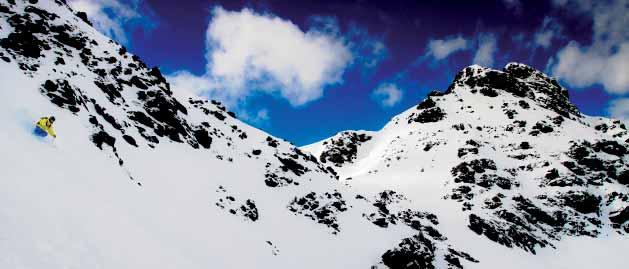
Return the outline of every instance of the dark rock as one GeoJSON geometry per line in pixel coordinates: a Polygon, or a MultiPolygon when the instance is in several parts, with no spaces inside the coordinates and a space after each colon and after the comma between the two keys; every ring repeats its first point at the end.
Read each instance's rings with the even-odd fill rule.
{"type": "Polygon", "coordinates": [[[121,90],[117,85],[105,83],[98,81],[95,80],[94,83],[97,87],[107,95],[108,99],[111,103],[116,104],[116,99],[121,98],[122,98],[122,96],[120,92],[121,90]]]}
{"type": "Polygon", "coordinates": [[[116,139],[104,131],[100,131],[92,135],[92,138],[91,138],[93,142],[98,148],[102,150],[102,145],[104,144],[108,145],[113,148],[115,143],[116,139]]]}
{"type": "Polygon", "coordinates": [[[616,212],[610,213],[610,217],[609,218],[611,222],[618,224],[622,224],[628,221],[629,221],[629,206],[621,210],[616,212]]]}
{"type": "Polygon", "coordinates": [[[297,185],[299,184],[295,181],[289,178],[284,176],[280,176],[274,173],[267,172],[265,175],[265,185],[272,188],[277,187],[282,187],[287,186],[293,184],[293,185],[297,185]]]}
{"type": "Polygon", "coordinates": [[[617,181],[621,184],[625,184],[623,185],[629,186],[629,170],[623,170],[625,171],[621,172],[617,179],[617,181]]]}
{"type": "Polygon", "coordinates": [[[422,234],[420,233],[412,237],[403,239],[395,249],[389,250],[382,255],[382,261],[388,268],[395,269],[403,269],[407,268],[420,269],[434,269],[433,261],[435,260],[435,252],[436,248],[434,244],[422,234]]]}
{"type": "Polygon", "coordinates": [[[86,23],[91,26],[93,26],[91,22],[89,20],[86,13],[81,11],[80,11],[76,13],[76,16],[86,23]]]}
{"type": "Polygon", "coordinates": [[[70,30],[69,31],[69,26],[66,25],[62,26],[54,26],[50,28],[50,31],[54,33],[53,38],[60,43],[66,46],[79,50],[81,50],[86,47],[87,39],[77,36],[71,35],[69,34],[70,30]]]}
{"type": "Polygon", "coordinates": [[[577,162],[578,164],[586,167],[594,171],[604,171],[607,169],[606,168],[603,161],[599,159],[595,158],[583,158],[577,162]]]}
{"type": "Polygon", "coordinates": [[[148,87],[142,79],[137,76],[133,76],[129,82],[130,84],[135,86],[140,89],[145,90],[149,89],[148,88],[148,87]]]}
{"type": "Polygon", "coordinates": [[[387,228],[388,227],[388,223],[386,219],[384,218],[379,218],[372,222],[372,223],[378,226],[383,228],[387,228]]]}
{"type": "Polygon", "coordinates": [[[269,136],[266,139],[268,146],[275,148],[279,145],[279,142],[278,141],[274,139],[269,136]]]}
{"type": "Polygon", "coordinates": [[[193,135],[196,139],[197,142],[204,148],[208,149],[211,147],[212,139],[206,129],[197,129],[193,131],[193,135]]]}
{"type": "Polygon", "coordinates": [[[495,161],[488,159],[479,159],[469,162],[464,162],[451,169],[451,173],[455,178],[455,182],[474,183],[475,181],[475,173],[483,173],[487,170],[496,170],[495,161]]]}
{"type": "Polygon", "coordinates": [[[80,112],[79,106],[84,106],[84,101],[81,95],[77,94],[77,90],[73,88],[69,85],[68,81],[64,80],[58,80],[54,82],[50,80],[46,80],[46,82],[41,86],[40,91],[43,94],[54,104],[62,108],[68,109],[70,111],[74,113],[80,112]]]}
{"type": "Polygon", "coordinates": [[[458,157],[460,158],[468,154],[473,154],[477,155],[479,152],[478,148],[459,148],[458,151],[458,157]]]}
{"type": "Polygon", "coordinates": [[[483,219],[475,214],[470,214],[468,227],[477,234],[482,235],[495,242],[510,248],[516,246],[535,254],[535,248],[538,246],[545,247],[548,243],[535,237],[536,236],[530,234],[524,229],[518,225],[513,223],[492,221],[483,219]]]}
{"type": "Polygon", "coordinates": [[[337,138],[333,138],[329,141],[324,141],[325,149],[320,155],[319,160],[324,163],[328,161],[333,163],[339,167],[346,162],[351,163],[356,158],[358,147],[363,143],[371,140],[371,136],[364,134],[358,134],[354,132],[343,132],[337,138]]]}
{"type": "Polygon", "coordinates": [[[557,169],[553,168],[546,173],[545,178],[549,180],[551,180],[555,179],[559,177],[559,173],[557,169]]]}
{"type": "Polygon", "coordinates": [[[138,147],[138,146],[134,138],[128,135],[123,135],[123,139],[128,143],[133,146],[138,147]]]}
{"type": "Polygon", "coordinates": [[[43,41],[34,36],[32,32],[14,32],[9,34],[6,38],[0,40],[0,46],[17,54],[25,57],[32,58],[38,58],[42,56],[42,50],[50,50],[50,46],[43,41]]]}
{"type": "Polygon", "coordinates": [[[12,13],[9,7],[5,6],[1,4],[0,5],[0,13],[12,14],[10,13],[12,13]]]}
{"type": "Polygon", "coordinates": [[[427,109],[432,108],[436,106],[436,103],[430,97],[428,98],[427,98],[422,102],[416,106],[416,109],[427,109]]]}
{"type": "Polygon", "coordinates": [[[530,107],[530,106],[527,102],[523,100],[519,100],[518,103],[521,108],[525,109],[529,109],[530,107]]]}
{"type": "Polygon", "coordinates": [[[570,207],[583,214],[598,213],[601,201],[601,198],[586,192],[577,192],[571,191],[561,196],[563,200],[564,204],[570,207]]]}
{"type": "Polygon", "coordinates": [[[138,111],[131,111],[127,113],[129,118],[130,119],[134,121],[146,126],[150,128],[154,128],[154,123],[152,119],[142,112],[138,111]]]}
{"type": "Polygon", "coordinates": [[[436,122],[440,121],[445,118],[445,113],[441,108],[437,107],[433,107],[433,108],[422,110],[424,111],[417,112],[417,114],[414,113],[409,116],[408,123],[415,121],[413,122],[425,123],[436,122]]]}
{"type": "Polygon", "coordinates": [[[255,204],[252,200],[248,199],[244,205],[241,205],[240,209],[243,213],[244,216],[255,222],[259,219],[259,215],[258,210],[255,204]]]}
{"type": "Polygon", "coordinates": [[[554,129],[549,125],[546,122],[542,121],[541,122],[537,122],[535,126],[532,127],[533,130],[535,130],[539,131],[543,133],[549,133],[554,131],[554,129]]]}
{"type": "Polygon", "coordinates": [[[517,203],[516,208],[519,210],[527,213],[526,216],[527,220],[532,223],[535,223],[539,221],[554,227],[561,227],[566,223],[560,215],[556,215],[552,216],[548,213],[533,204],[533,202],[527,199],[522,196],[516,196],[512,199],[517,203]]]}
{"type": "Polygon", "coordinates": [[[156,82],[159,83],[167,84],[167,82],[163,75],[158,67],[154,67],[149,70],[148,75],[152,76],[156,78],[156,82]]]}
{"type": "Polygon", "coordinates": [[[279,167],[285,172],[290,171],[297,176],[301,176],[306,172],[310,170],[292,159],[284,158],[282,158],[276,155],[277,158],[282,164],[283,165],[279,167]]]}
{"type": "Polygon", "coordinates": [[[596,143],[593,147],[595,151],[602,151],[608,154],[613,155],[620,157],[621,157],[627,154],[627,148],[624,146],[619,144],[618,142],[609,140],[604,140],[606,141],[601,141],[596,143]]]}
{"type": "Polygon", "coordinates": [[[496,97],[498,96],[498,92],[491,88],[485,87],[484,87],[480,89],[480,93],[486,96],[491,97],[496,97]]]}
{"type": "Polygon", "coordinates": [[[94,103],[94,106],[97,113],[98,114],[104,118],[107,122],[111,124],[111,126],[118,130],[122,130],[123,128],[116,120],[116,119],[105,111],[105,109],[96,103],[94,103]]]}
{"type": "Polygon", "coordinates": [[[338,214],[347,210],[347,206],[340,193],[336,191],[333,193],[325,193],[317,195],[314,191],[302,197],[297,197],[289,204],[288,208],[291,212],[305,216],[332,229],[334,234],[338,233],[340,229],[337,218],[338,214]]]}

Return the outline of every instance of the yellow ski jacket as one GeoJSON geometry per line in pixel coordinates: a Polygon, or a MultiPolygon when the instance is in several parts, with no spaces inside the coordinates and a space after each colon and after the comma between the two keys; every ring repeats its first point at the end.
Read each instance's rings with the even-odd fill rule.
{"type": "Polygon", "coordinates": [[[48,117],[42,117],[36,124],[38,127],[45,131],[50,135],[56,138],[56,134],[53,128],[52,127],[52,121],[51,123],[48,117]]]}

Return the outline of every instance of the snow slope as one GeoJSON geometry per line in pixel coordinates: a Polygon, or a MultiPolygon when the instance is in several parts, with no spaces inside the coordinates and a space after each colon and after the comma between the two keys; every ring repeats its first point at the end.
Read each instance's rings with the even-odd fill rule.
{"type": "Polygon", "coordinates": [[[468,268],[625,268],[621,254],[629,248],[629,172],[628,135],[626,127],[620,121],[583,115],[569,100],[567,91],[553,79],[523,64],[511,63],[503,71],[471,66],[461,71],[445,93],[433,92],[421,103],[396,116],[378,132],[370,133],[370,141],[338,143],[339,137],[351,137],[352,131],[346,131],[329,139],[301,148],[313,153],[322,163],[337,168],[340,180],[361,191],[391,189],[405,195],[420,208],[428,208],[440,218],[443,230],[453,244],[467,250],[481,262],[468,268]],[[344,148],[355,148],[352,162],[324,163],[324,157],[342,152],[344,148]]]}
{"type": "Polygon", "coordinates": [[[0,123],[0,150],[0,236],[0,268],[368,268],[372,267],[459,268],[479,262],[444,236],[440,217],[394,191],[378,188],[359,190],[338,180],[334,170],[322,165],[315,157],[240,121],[219,103],[172,91],[158,68],[150,68],[120,45],[102,35],[90,26],[85,14],[75,13],[61,0],[8,1],[0,2],[0,123]],[[56,116],[57,140],[37,139],[30,134],[35,120],[48,115],[56,116]]]}

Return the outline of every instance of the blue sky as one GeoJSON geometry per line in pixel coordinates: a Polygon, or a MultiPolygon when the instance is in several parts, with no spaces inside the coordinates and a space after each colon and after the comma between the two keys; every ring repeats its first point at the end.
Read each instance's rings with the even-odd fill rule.
{"type": "Polygon", "coordinates": [[[560,78],[562,85],[570,90],[571,98],[584,113],[629,119],[629,32],[628,28],[629,0],[592,1],[582,0],[521,1],[516,0],[476,1],[298,1],[225,1],[195,0],[177,1],[69,0],[73,8],[86,11],[98,29],[126,46],[150,65],[159,66],[177,90],[184,90],[223,101],[243,119],[252,125],[299,145],[311,143],[348,129],[378,130],[393,116],[418,103],[430,90],[447,88],[457,71],[471,64],[478,64],[499,69],[511,61],[522,62],[560,78]]]}

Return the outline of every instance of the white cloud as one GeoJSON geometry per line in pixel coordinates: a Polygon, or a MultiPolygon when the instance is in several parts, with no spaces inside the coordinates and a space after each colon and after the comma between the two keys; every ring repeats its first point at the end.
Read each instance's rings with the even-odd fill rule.
{"type": "Polygon", "coordinates": [[[494,55],[496,51],[497,47],[497,42],[496,37],[492,34],[481,34],[479,37],[479,45],[473,60],[473,63],[486,67],[492,67],[494,60],[494,55]]]}
{"type": "Polygon", "coordinates": [[[570,84],[577,87],[586,87],[598,83],[602,84],[609,93],[622,94],[629,91],[629,61],[629,42],[623,43],[615,54],[607,54],[602,51],[590,48],[582,48],[577,42],[572,42],[556,54],[558,61],[553,65],[552,74],[566,81],[570,84]]]}
{"type": "Polygon", "coordinates": [[[576,42],[571,42],[558,52],[554,60],[549,63],[553,74],[573,86],[580,87],[585,87],[600,83],[609,93],[622,94],[629,92],[629,44],[629,29],[627,25],[627,14],[629,14],[629,4],[626,0],[604,1],[569,0],[556,0],[552,2],[559,8],[565,9],[571,12],[576,12],[579,17],[592,17],[592,43],[584,46],[576,42]]]}
{"type": "Polygon", "coordinates": [[[464,50],[468,48],[468,43],[469,43],[466,39],[459,35],[459,36],[446,39],[438,40],[430,40],[427,46],[427,50],[426,55],[431,56],[438,61],[447,57],[451,54],[456,52],[460,50],[464,50]]]}
{"type": "Polygon", "coordinates": [[[238,12],[227,11],[219,7],[214,9],[206,34],[207,46],[206,57],[208,61],[206,75],[194,76],[186,72],[178,72],[171,76],[174,89],[193,86],[195,92],[205,92],[211,97],[219,99],[232,106],[256,92],[260,92],[278,94],[294,106],[298,106],[321,97],[326,86],[341,82],[344,70],[352,62],[352,55],[343,39],[328,29],[339,29],[334,27],[312,28],[305,32],[291,22],[268,14],[258,14],[246,8],[238,12]]]}
{"type": "Polygon", "coordinates": [[[550,17],[545,17],[543,21],[542,25],[539,30],[535,33],[533,42],[535,46],[541,47],[547,49],[552,45],[552,41],[560,36],[561,32],[561,27],[559,23],[550,17]]]}
{"type": "Polygon", "coordinates": [[[142,20],[146,22],[147,20],[145,16],[140,15],[138,11],[139,1],[135,1],[131,4],[124,4],[117,0],[68,0],[67,3],[73,10],[85,12],[95,28],[101,32],[122,44],[128,44],[128,38],[123,27],[124,24],[134,20],[142,20]]]}
{"type": "Polygon", "coordinates": [[[257,126],[268,125],[269,123],[270,118],[268,109],[264,108],[263,108],[252,114],[245,110],[241,110],[237,113],[240,119],[250,123],[256,124],[257,126]]]}
{"type": "Polygon", "coordinates": [[[621,120],[628,124],[629,124],[629,98],[620,98],[622,99],[617,99],[611,102],[609,107],[608,110],[609,113],[612,118],[621,120]]]}
{"type": "Polygon", "coordinates": [[[373,91],[372,96],[375,100],[379,102],[381,106],[386,107],[391,107],[397,104],[401,101],[403,96],[403,92],[394,84],[384,83],[380,85],[373,91]]]}
{"type": "MultiPolygon", "coordinates": [[[[167,76],[168,81],[174,89],[178,92],[184,92],[191,95],[198,96],[206,94],[215,95],[221,92],[217,90],[219,85],[212,79],[204,76],[198,76],[191,73],[187,71],[179,71],[167,76]],[[210,90],[214,91],[211,93],[207,92],[210,90]]],[[[223,93],[227,93],[226,91],[223,93]]]]}

